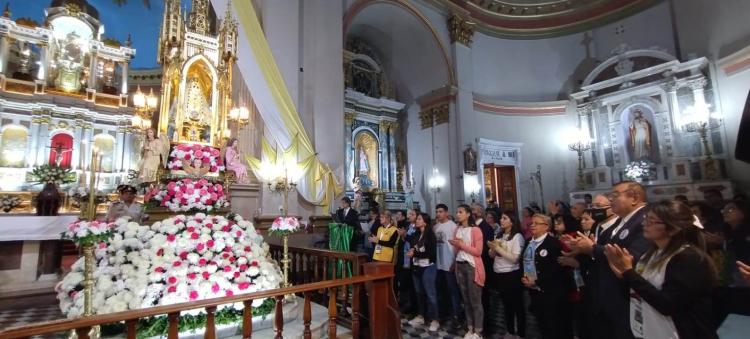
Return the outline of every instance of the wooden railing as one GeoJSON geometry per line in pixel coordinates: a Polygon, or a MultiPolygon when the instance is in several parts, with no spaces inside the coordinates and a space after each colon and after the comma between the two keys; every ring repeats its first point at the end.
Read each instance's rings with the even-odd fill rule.
{"type": "Polygon", "coordinates": [[[329,319],[328,338],[337,338],[337,324],[336,320],[338,316],[335,297],[337,289],[353,286],[352,321],[351,333],[353,338],[400,338],[400,320],[392,311],[394,305],[390,305],[393,298],[391,283],[393,278],[393,264],[368,263],[363,266],[365,275],[310,283],[291,287],[220,298],[211,299],[94,316],[73,320],[61,320],[1,330],[0,338],[6,339],[21,338],[74,330],[80,339],[89,339],[89,332],[93,326],[125,322],[126,338],[135,339],[138,331],[137,322],[142,318],[166,315],[168,320],[168,339],[178,339],[180,312],[204,308],[207,317],[204,338],[216,339],[215,313],[218,306],[222,305],[242,302],[245,306],[242,318],[242,338],[252,338],[252,300],[271,298],[275,299],[275,313],[274,326],[275,338],[283,338],[283,319],[282,304],[285,295],[292,294],[304,295],[303,321],[304,325],[303,338],[311,338],[311,295],[320,290],[328,290],[328,313],[329,319]],[[362,333],[360,319],[361,311],[360,292],[364,288],[368,297],[370,320],[369,332],[362,333]]]}
{"type": "MultiPolygon", "coordinates": [[[[363,266],[367,261],[367,256],[361,253],[339,252],[315,248],[289,247],[290,262],[289,279],[293,286],[326,280],[360,276],[363,271],[363,266]]],[[[354,290],[352,285],[347,287],[338,289],[338,294],[334,300],[340,310],[340,314],[336,319],[338,323],[349,328],[353,328],[353,316],[348,309],[354,305],[354,294],[364,292],[360,290],[354,290]]],[[[271,256],[280,263],[283,255],[283,246],[269,243],[271,256]]],[[[312,293],[313,301],[323,304],[330,300],[330,297],[325,289],[312,293]]]]}

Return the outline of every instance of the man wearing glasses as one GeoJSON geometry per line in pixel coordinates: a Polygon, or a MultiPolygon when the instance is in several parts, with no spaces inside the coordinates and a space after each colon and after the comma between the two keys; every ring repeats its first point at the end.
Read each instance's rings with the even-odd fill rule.
{"type": "MultiPolygon", "coordinates": [[[[604,226],[598,234],[596,242],[584,236],[564,239],[570,247],[573,254],[588,254],[593,257],[594,263],[591,268],[594,283],[589,287],[594,307],[593,311],[597,320],[593,324],[593,333],[595,338],[606,338],[629,339],[634,338],[629,323],[629,308],[628,289],[624,282],[616,277],[609,267],[604,251],[604,246],[608,244],[616,244],[628,250],[635,258],[639,258],[648,248],[648,242],[643,236],[643,221],[646,213],[646,191],[638,182],[626,181],[615,185],[612,191],[607,196],[612,213],[618,217],[609,227],[604,226]]],[[[600,206],[604,207],[605,202],[599,199],[600,206]]]]}

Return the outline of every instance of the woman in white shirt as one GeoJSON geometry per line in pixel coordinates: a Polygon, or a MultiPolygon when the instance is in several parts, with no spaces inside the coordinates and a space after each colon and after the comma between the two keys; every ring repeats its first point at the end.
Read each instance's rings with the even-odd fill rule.
{"type": "Polygon", "coordinates": [[[492,288],[496,289],[502,298],[507,334],[515,338],[525,337],[526,323],[523,296],[523,286],[521,282],[522,273],[519,262],[524,244],[524,237],[520,230],[520,225],[515,215],[507,211],[502,214],[500,221],[500,226],[502,230],[494,239],[487,242],[490,256],[494,259],[493,266],[493,272],[494,278],[492,288]]]}

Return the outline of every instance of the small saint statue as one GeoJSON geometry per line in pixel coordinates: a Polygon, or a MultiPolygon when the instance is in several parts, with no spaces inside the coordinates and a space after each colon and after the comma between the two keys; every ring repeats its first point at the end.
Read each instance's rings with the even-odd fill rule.
{"type": "Polygon", "coordinates": [[[164,136],[160,138],[156,136],[156,131],[153,129],[148,129],[146,133],[146,138],[141,153],[141,158],[137,167],[140,169],[139,177],[140,183],[149,183],[157,181],[157,172],[160,164],[166,165],[168,160],[169,150],[170,145],[168,139],[164,136]]]}
{"type": "Polygon", "coordinates": [[[652,142],[651,141],[651,124],[643,115],[642,109],[635,109],[633,113],[634,117],[629,126],[630,142],[630,148],[632,152],[633,160],[638,160],[650,158],[652,142]]]}
{"type": "Polygon", "coordinates": [[[237,138],[231,138],[227,143],[224,151],[225,155],[225,159],[226,169],[234,172],[237,182],[241,184],[245,184],[248,183],[248,178],[247,167],[242,160],[239,150],[239,142],[237,138]]]}

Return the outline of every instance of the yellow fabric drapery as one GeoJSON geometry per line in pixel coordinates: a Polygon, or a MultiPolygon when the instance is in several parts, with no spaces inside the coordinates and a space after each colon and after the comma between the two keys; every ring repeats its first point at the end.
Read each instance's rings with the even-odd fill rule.
{"type": "Polygon", "coordinates": [[[330,167],[320,161],[299,117],[264,35],[259,21],[251,1],[233,1],[233,5],[243,32],[249,44],[273,98],[275,107],[282,120],[288,135],[294,136],[290,145],[285,149],[274,148],[263,137],[261,160],[248,156],[247,160],[252,170],[259,176],[262,161],[267,161],[277,165],[296,163],[303,173],[298,188],[299,192],[308,192],[307,196],[302,196],[311,203],[326,208],[330,208],[332,200],[344,191],[330,167]]]}

